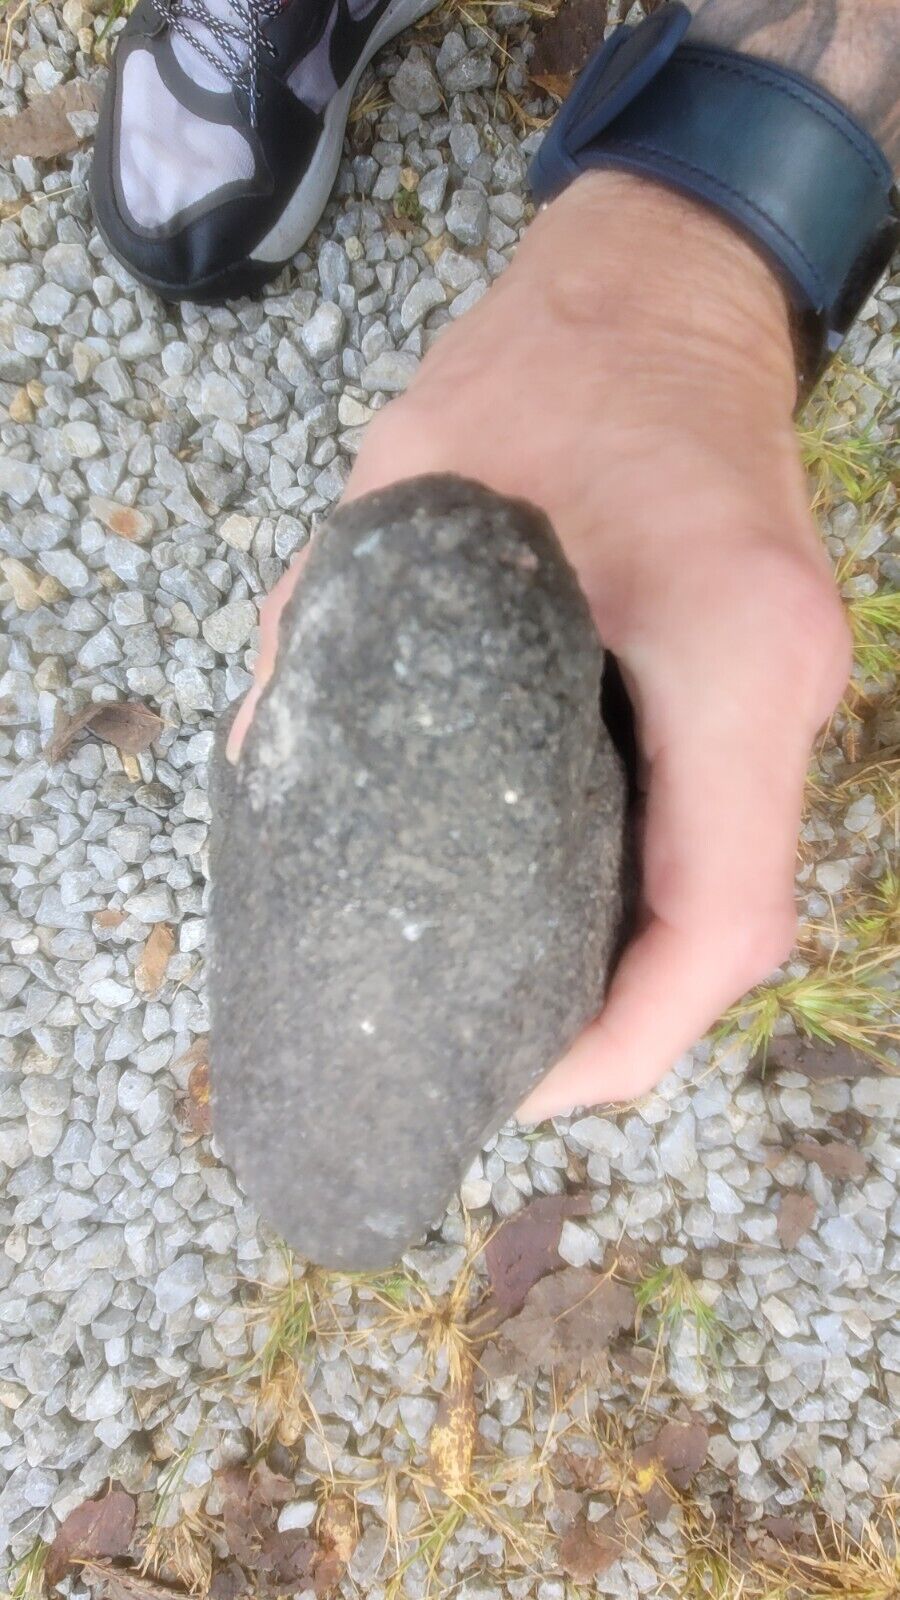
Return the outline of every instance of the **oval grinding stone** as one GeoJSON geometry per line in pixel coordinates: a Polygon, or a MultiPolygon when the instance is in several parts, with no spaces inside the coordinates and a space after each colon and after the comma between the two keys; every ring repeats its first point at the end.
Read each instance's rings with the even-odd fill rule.
{"type": "Polygon", "coordinates": [[[211,927],[211,1061],[215,1132],[248,1195],[291,1245],[321,1265],[349,1270],[388,1267],[437,1220],[477,1152],[597,1013],[622,924],[627,821],[625,768],[599,713],[603,652],[583,594],[544,515],[462,479],[436,475],[403,483],[338,510],[316,543],[282,620],[276,670],[258,707],[236,769],[217,764],[211,927]]]}

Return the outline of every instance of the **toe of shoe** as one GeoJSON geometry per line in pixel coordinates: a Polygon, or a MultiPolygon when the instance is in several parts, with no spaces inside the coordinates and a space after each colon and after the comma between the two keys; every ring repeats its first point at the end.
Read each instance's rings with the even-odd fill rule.
{"type": "MultiPolygon", "coordinates": [[[[183,208],[167,220],[153,218],[155,225],[143,225],[132,212],[136,194],[140,195],[139,172],[169,158],[154,130],[131,130],[133,145],[129,196],[123,181],[121,143],[124,64],[130,51],[117,50],[100,113],[90,179],[90,191],[96,225],[112,254],[141,282],[170,300],[216,301],[255,290],[279,269],[246,258],[243,242],[255,236],[254,217],[259,201],[249,184],[222,185],[205,198],[183,208]]],[[[144,187],[148,215],[156,187],[162,189],[161,177],[153,175],[144,187]]],[[[180,150],[171,150],[171,161],[178,162],[180,150]]]]}

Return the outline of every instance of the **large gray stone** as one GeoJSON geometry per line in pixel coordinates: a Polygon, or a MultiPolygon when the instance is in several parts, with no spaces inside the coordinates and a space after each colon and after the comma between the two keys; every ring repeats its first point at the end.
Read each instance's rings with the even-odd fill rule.
{"type": "Polygon", "coordinates": [[[584,597],[544,516],[460,479],[434,476],[399,485],[339,510],[318,540],[282,622],[277,671],[261,701],[236,770],[220,760],[213,768],[212,1071],[215,1131],[242,1184],[265,1216],[304,1254],[328,1266],[361,1269],[389,1265],[437,1219],[478,1150],[601,1007],[607,969],[621,932],[626,867],[626,784],[622,761],[599,714],[603,654],[584,597]]]}

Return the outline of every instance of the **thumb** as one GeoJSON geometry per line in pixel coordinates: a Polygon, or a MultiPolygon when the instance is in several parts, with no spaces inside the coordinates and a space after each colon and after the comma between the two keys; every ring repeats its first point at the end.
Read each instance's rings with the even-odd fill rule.
{"type": "Polygon", "coordinates": [[[236,763],[260,698],[274,670],[278,646],[280,622],[285,607],[301,577],[312,543],[311,538],[278,581],[264,601],[260,613],[260,649],[254,669],[254,682],[238,709],[227,738],[225,753],[229,762],[236,763]]]}

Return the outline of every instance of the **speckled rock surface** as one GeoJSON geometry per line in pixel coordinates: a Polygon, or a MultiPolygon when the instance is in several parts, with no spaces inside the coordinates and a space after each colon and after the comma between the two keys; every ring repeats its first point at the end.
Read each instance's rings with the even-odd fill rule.
{"type": "Polygon", "coordinates": [[[216,1131],[243,1185],[264,1215],[303,1253],[324,1264],[355,1269],[390,1264],[437,1219],[477,1152],[597,1011],[621,925],[626,786],[623,764],[599,714],[603,654],[584,597],[543,516],[457,478],[433,477],[394,487],[337,513],[315,548],[282,627],[278,666],[244,746],[215,859],[213,894],[212,1063],[216,1131]]]}

